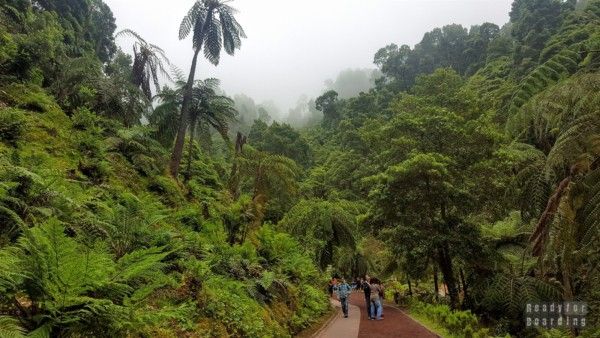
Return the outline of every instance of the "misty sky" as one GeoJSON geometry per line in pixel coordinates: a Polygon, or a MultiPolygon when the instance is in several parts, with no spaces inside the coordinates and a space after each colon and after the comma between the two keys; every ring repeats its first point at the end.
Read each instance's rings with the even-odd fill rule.
{"type": "MultiPolygon", "coordinates": [[[[507,22],[512,0],[305,0],[301,1],[279,0],[235,0],[229,4],[239,10],[237,17],[248,35],[234,57],[224,54],[218,67],[211,66],[205,59],[199,64],[197,78],[218,77],[221,81],[221,87],[231,96],[240,93],[253,97],[257,103],[266,100],[274,100],[286,115],[289,107],[294,106],[301,93],[312,97],[319,95],[323,89],[325,80],[333,78],[342,70],[349,68],[373,68],[373,55],[380,48],[390,43],[414,45],[419,42],[425,32],[449,23],[457,23],[467,27],[487,21],[501,25],[507,22]]],[[[191,40],[178,41],[178,27],[182,18],[195,0],[104,0],[111,8],[117,20],[118,29],[129,28],[139,33],[148,41],[162,47],[174,64],[187,73],[192,56],[191,40]]],[[[126,52],[131,53],[130,40],[120,38],[117,42],[126,52]]]]}

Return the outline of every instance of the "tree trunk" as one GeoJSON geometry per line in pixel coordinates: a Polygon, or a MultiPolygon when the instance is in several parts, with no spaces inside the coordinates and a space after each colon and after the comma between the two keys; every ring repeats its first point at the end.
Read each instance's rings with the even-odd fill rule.
{"type": "Polygon", "coordinates": [[[238,131],[236,138],[234,158],[230,176],[229,181],[229,189],[234,201],[238,199],[240,194],[239,187],[239,183],[240,179],[239,174],[238,159],[241,154],[243,150],[243,147],[246,143],[247,138],[238,131]]]}
{"type": "Polygon", "coordinates": [[[189,180],[191,176],[191,165],[193,157],[193,143],[195,131],[196,123],[196,116],[193,116],[190,122],[190,134],[189,141],[188,158],[186,172],[184,176],[184,178],[185,182],[190,181],[189,180]]]}
{"type": "Polygon", "coordinates": [[[439,299],[439,295],[438,278],[438,271],[437,266],[434,265],[433,268],[434,285],[434,289],[436,303],[439,299]]]}
{"type": "Polygon", "coordinates": [[[408,285],[409,296],[413,297],[412,296],[412,290],[411,281],[409,277],[407,277],[407,281],[408,285]]]}
{"type": "Polygon", "coordinates": [[[460,267],[459,271],[461,282],[462,283],[463,297],[465,299],[467,299],[468,295],[467,292],[467,286],[465,278],[463,269],[461,268],[460,267]]]}
{"type": "Polygon", "coordinates": [[[459,300],[455,277],[454,278],[451,256],[450,256],[448,243],[445,243],[438,248],[438,257],[439,265],[447,287],[450,298],[450,304],[452,309],[458,309],[459,300]]]}
{"type": "Polygon", "coordinates": [[[200,45],[195,51],[187,83],[184,92],[183,100],[180,119],[178,130],[170,162],[170,174],[177,180],[181,160],[183,155],[183,148],[188,124],[189,114],[192,96],[192,91],[197,63],[198,55],[201,49],[200,45]]]}

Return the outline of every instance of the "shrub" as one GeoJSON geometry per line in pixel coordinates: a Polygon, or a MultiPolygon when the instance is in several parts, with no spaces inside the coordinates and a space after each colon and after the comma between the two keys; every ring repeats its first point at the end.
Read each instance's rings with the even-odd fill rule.
{"type": "Polygon", "coordinates": [[[233,336],[252,337],[285,337],[290,336],[286,329],[274,320],[271,317],[266,309],[262,307],[248,295],[244,283],[221,277],[213,276],[204,282],[201,297],[204,313],[222,324],[226,327],[229,334],[233,336]]]}
{"type": "Polygon", "coordinates": [[[385,299],[389,300],[393,300],[397,303],[400,299],[401,295],[405,294],[408,290],[408,287],[399,282],[395,280],[393,280],[385,282],[385,299]]]}
{"type": "Polygon", "coordinates": [[[161,201],[165,204],[171,206],[177,206],[182,204],[184,200],[180,190],[178,186],[175,181],[167,177],[163,176],[154,176],[148,186],[148,190],[157,194],[161,201]]]}
{"type": "Polygon", "coordinates": [[[81,173],[91,180],[94,184],[99,184],[103,182],[107,179],[110,174],[110,166],[108,162],[102,160],[90,158],[84,158],[79,161],[78,168],[81,173]]]}
{"type": "Polygon", "coordinates": [[[0,111],[0,140],[10,145],[15,146],[17,142],[22,136],[25,129],[26,125],[25,115],[20,111],[12,109],[4,109],[0,111]]]}
{"type": "Polygon", "coordinates": [[[307,327],[323,314],[326,312],[329,306],[326,295],[318,289],[308,284],[301,284],[298,289],[298,296],[299,300],[298,309],[291,319],[290,326],[293,332],[298,332],[307,327]]]}
{"type": "Polygon", "coordinates": [[[88,109],[86,108],[78,108],[71,117],[73,128],[78,130],[85,131],[97,131],[97,127],[99,119],[99,117],[88,109]]]}
{"type": "MultiPolygon", "coordinates": [[[[26,332],[37,336],[93,336],[98,337],[127,336],[127,328],[143,326],[149,315],[156,314],[162,310],[152,311],[140,306],[148,295],[167,282],[162,271],[163,265],[162,261],[168,254],[159,247],[135,251],[115,261],[102,245],[87,246],[65,235],[65,228],[58,220],[51,220],[46,223],[27,230],[15,246],[0,250],[0,291],[5,297],[0,298],[0,305],[11,317],[0,317],[0,321],[13,323],[9,329],[0,335],[17,337],[26,332]],[[36,309],[36,315],[20,310],[24,308],[36,309]]],[[[162,318],[171,316],[166,312],[162,318]]]]}
{"type": "Polygon", "coordinates": [[[138,172],[144,176],[149,176],[156,175],[162,172],[164,168],[164,163],[166,163],[166,156],[165,149],[155,140],[150,137],[150,129],[142,126],[138,126],[130,128],[117,130],[117,135],[108,139],[110,150],[122,154],[133,166],[138,172]]]}
{"type": "Polygon", "coordinates": [[[410,311],[431,319],[436,323],[447,329],[450,333],[455,334],[461,337],[471,338],[474,337],[487,337],[489,329],[479,328],[478,319],[476,316],[469,311],[452,311],[448,305],[434,304],[429,304],[414,300],[410,304],[410,311]]]}
{"type": "Polygon", "coordinates": [[[58,109],[58,107],[54,101],[43,89],[38,86],[29,84],[28,85],[16,83],[14,83],[0,89],[0,100],[8,103],[18,108],[39,112],[47,112],[54,109],[58,109]]]}

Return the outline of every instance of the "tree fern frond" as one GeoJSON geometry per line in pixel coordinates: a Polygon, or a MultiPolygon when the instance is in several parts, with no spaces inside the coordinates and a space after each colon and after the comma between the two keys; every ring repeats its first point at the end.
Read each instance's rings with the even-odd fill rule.
{"type": "Polygon", "coordinates": [[[222,47],[222,26],[219,20],[211,20],[208,27],[206,27],[206,32],[204,38],[204,54],[207,59],[214,65],[218,65],[220,58],[220,54],[222,47]]]}
{"type": "Polygon", "coordinates": [[[0,337],[11,338],[22,338],[26,337],[25,334],[25,330],[17,319],[10,317],[4,316],[0,316],[0,337]]]}
{"type": "Polygon", "coordinates": [[[181,40],[185,39],[196,25],[203,26],[203,19],[201,14],[203,10],[205,10],[203,3],[200,1],[196,1],[187,14],[183,19],[180,25],[179,32],[179,39],[181,40]]]}
{"type": "Polygon", "coordinates": [[[146,40],[141,37],[138,33],[130,29],[124,29],[115,34],[115,38],[117,38],[123,36],[129,36],[134,38],[144,44],[147,44],[146,40]]]}

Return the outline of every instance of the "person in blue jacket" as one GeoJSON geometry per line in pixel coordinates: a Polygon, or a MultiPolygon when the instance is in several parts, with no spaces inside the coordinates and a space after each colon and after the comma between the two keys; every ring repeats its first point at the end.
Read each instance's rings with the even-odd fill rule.
{"type": "Polygon", "coordinates": [[[348,301],[352,290],[344,278],[342,278],[336,286],[335,289],[339,301],[340,301],[342,307],[343,315],[344,313],[344,318],[348,318],[348,301]]]}

